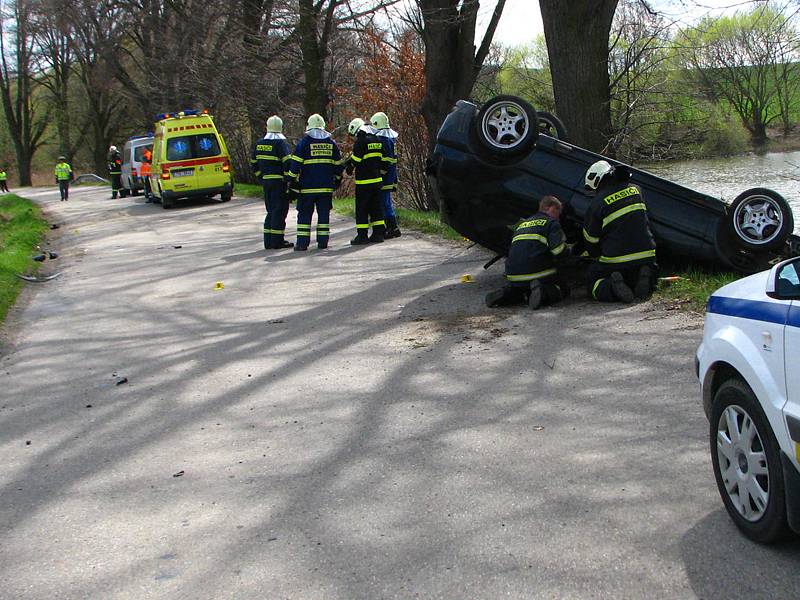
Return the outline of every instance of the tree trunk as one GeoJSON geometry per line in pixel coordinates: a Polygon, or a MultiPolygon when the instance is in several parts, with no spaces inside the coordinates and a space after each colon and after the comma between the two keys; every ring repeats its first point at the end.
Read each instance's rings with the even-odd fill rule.
{"type": "Polygon", "coordinates": [[[306,115],[318,113],[327,118],[327,108],[328,100],[327,93],[324,83],[324,66],[326,54],[326,49],[321,46],[318,36],[318,29],[319,11],[315,9],[313,0],[299,0],[299,20],[298,27],[302,57],[302,62],[305,79],[305,86],[303,102],[306,115]]]}
{"type": "Polygon", "coordinates": [[[497,0],[491,20],[480,46],[476,53],[475,38],[479,4],[478,0],[417,0],[423,19],[422,37],[425,45],[425,66],[426,90],[420,110],[426,124],[431,150],[436,142],[436,134],[456,100],[469,98],[488,51],[505,4],[505,0],[497,0]]]}
{"type": "Polygon", "coordinates": [[[567,2],[560,0],[539,0],[550,64],[557,114],[564,122],[570,134],[570,142],[596,152],[606,150],[607,138],[611,131],[610,98],[608,68],[610,31],[618,0],[578,0],[567,2]]]}

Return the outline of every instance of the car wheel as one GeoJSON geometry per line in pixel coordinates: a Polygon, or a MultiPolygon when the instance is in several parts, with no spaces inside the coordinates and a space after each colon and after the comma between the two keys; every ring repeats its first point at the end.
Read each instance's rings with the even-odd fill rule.
{"type": "Polygon", "coordinates": [[[161,204],[163,209],[167,209],[172,208],[173,204],[173,200],[167,196],[165,192],[162,189],[161,194],[161,204]]]}
{"type": "Polygon", "coordinates": [[[129,190],[125,188],[121,188],[120,191],[120,197],[122,198],[126,198],[129,194],[129,190]]]}
{"type": "Polygon", "coordinates": [[[500,95],[493,98],[482,106],[476,120],[476,132],[479,142],[491,155],[499,157],[507,157],[519,155],[531,149],[534,145],[539,134],[537,114],[533,107],[525,101],[517,97],[500,95]]]}
{"type": "Polygon", "coordinates": [[[781,195],[771,190],[763,188],[752,188],[739,195],[728,208],[729,226],[737,243],[747,249],[759,251],[773,250],[781,247],[786,241],[794,228],[793,216],[792,211],[787,202],[781,195]]]}
{"type": "Polygon", "coordinates": [[[759,543],[772,543],[789,535],[785,497],[783,473],[778,444],[757,399],[747,384],[738,379],[730,379],[722,384],[715,395],[710,416],[710,447],[715,478],[724,504],[730,516],[738,528],[749,538],[759,543]]]}
{"type": "Polygon", "coordinates": [[[561,120],[556,116],[548,112],[538,111],[537,115],[538,119],[539,133],[564,141],[567,141],[568,134],[565,126],[561,120]]]}
{"type": "Polygon", "coordinates": [[[222,193],[220,197],[220,202],[224,203],[230,201],[232,197],[232,193],[222,193]]]}

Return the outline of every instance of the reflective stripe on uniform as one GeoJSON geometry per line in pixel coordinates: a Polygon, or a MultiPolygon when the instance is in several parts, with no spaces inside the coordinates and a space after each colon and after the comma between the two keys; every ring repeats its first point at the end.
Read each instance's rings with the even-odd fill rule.
{"type": "Polygon", "coordinates": [[[300,193],[303,194],[330,193],[331,193],[335,190],[332,188],[310,188],[306,189],[302,189],[300,193]]]}
{"type": "Polygon", "coordinates": [[[383,158],[383,154],[374,152],[372,153],[368,153],[364,155],[361,159],[364,160],[371,158],[383,158]]]}
{"type": "Polygon", "coordinates": [[[646,211],[646,207],[644,203],[636,203],[623,208],[616,211],[611,214],[603,219],[602,226],[604,228],[609,224],[618,218],[625,215],[635,211],[641,210],[646,211]]]}
{"type": "Polygon", "coordinates": [[[261,177],[263,180],[276,179],[281,179],[281,180],[285,177],[281,174],[266,174],[268,175],[264,175],[261,177]]]}
{"type": "Polygon", "coordinates": [[[594,237],[590,235],[586,229],[583,229],[583,236],[585,240],[591,243],[599,243],[600,240],[599,237],[594,237]]]}
{"type": "Polygon", "coordinates": [[[315,159],[309,159],[305,160],[304,165],[314,164],[334,164],[337,162],[333,159],[327,158],[319,158],[315,159]]]}
{"type": "Polygon", "coordinates": [[[381,187],[381,191],[395,191],[397,188],[397,184],[388,184],[381,187]]]}
{"type": "Polygon", "coordinates": [[[297,224],[297,237],[310,237],[310,233],[311,225],[309,224],[297,224]]]}
{"type": "Polygon", "coordinates": [[[543,242],[546,246],[547,242],[547,237],[537,234],[521,234],[515,235],[512,239],[512,243],[522,240],[533,240],[543,242]]]}
{"type": "Polygon", "coordinates": [[[566,247],[565,243],[563,243],[551,250],[552,255],[557,255],[561,253],[566,247]]]}
{"type": "Polygon", "coordinates": [[[529,281],[556,274],[556,268],[551,268],[546,270],[534,273],[526,274],[510,275],[506,275],[507,280],[512,282],[519,281],[529,281]]]}
{"type": "Polygon", "coordinates": [[[365,185],[377,183],[381,183],[383,180],[382,176],[377,178],[370,179],[364,180],[360,180],[356,179],[355,182],[356,185],[365,185]]]}
{"type": "Polygon", "coordinates": [[[283,232],[286,230],[266,229],[266,227],[263,231],[265,232],[263,233],[277,234],[281,235],[285,233],[283,232]]]}
{"type": "Polygon", "coordinates": [[[601,256],[598,262],[605,263],[622,263],[629,262],[651,257],[655,257],[656,253],[655,249],[625,255],[612,257],[601,256]]]}
{"type": "Polygon", "coordinates": [[[594,299],[597,299],[596,293],[598,288],[600,284],[604,279],[599,279],[594,283],[591,294],[594,299]]]}
{"type": "Polygon", "coordinates": [[[304,164],[304,159],[295,155],[291,155],[291,159],[296,161],[302,164],[303,162],[304,164]]]}
{"type": "Polygon", "coordinates": [[[370,223],[373,227],[378,226],[383,226],[385,225],[385,221],[384,220],[380,220],[378,221],[374,221],[370,223]]]}
{"type": "Polygon", "coordinates": [[[365,224],[357,224],[356,227],[358,229],[369,229],[369,224],[367,223],[365,224]]]}

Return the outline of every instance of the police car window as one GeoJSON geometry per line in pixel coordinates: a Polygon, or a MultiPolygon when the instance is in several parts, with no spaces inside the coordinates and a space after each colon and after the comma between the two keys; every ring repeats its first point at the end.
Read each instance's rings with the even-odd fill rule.
{"type": "Polygon", "coordinates": [[[167,142],[167,161],[183,160],[193,158],[192,153],[192,146],[190,136],[181,136],[183,137],[170,138],[167,142]]]}
{"type": "Polygon", "coordinates": [[[152,146],[137,146],[134,150],[134,160],[138,162],[142,161],[144,157],[145,151],[152,148],[152,146]]]}
{"type": "Polygon", "coordinates": [[[128,163],[132,162],[131,161],[131,150],[129,146],[128,148],[124,148],[124,151],[123,162],[128,163]]]}
{"type": "Polygon", "coordinates": [[[798,276],[797,263],[793,262],[786,265],[779,271],[778,278],[778,292],[785,295],[797,295],[800,291],[800,276],[798,276]]]}

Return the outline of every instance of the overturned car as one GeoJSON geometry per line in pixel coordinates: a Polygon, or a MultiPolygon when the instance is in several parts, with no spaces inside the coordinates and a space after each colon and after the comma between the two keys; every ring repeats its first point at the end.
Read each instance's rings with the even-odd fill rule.
{"type": "MultiPolygon", "coordinates": [[[[538,113],[524,100],[511,96],[497,96],[479,108],[470,102],[459,101],[441,126],[433,154],[428,162],[428,172],[445,221],[461,234],[500,255],[508,254],[514,224],[520,219],[535,213],[540,199],[546,195],[556,195],[566,204],[561,223],[571,240],[576,242],[594,192],[584,189],[584,178],[587,168],[598,160],[607,160],[614,165],[623,164],[566,142],[564,126],[554,115],[538,113]]],[[[660,258],[672,257],[710,263],[744,272],[759,271],[776,258],[800,255],[800,237],[793,234],[794,220],[790,206],[780,194],[764,187],[744,190],[732,203],[692,190],[642,170],[627,166],[632,174],[631,181],[642,189],[660,258]]]]}

